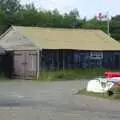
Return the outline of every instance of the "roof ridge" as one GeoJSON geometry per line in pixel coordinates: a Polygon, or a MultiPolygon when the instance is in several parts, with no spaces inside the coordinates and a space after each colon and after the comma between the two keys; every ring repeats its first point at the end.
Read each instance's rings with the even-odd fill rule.
{"type": "Polygon", "coordinates": [[[92,31],[103,31],[99,29],[92,29],[78,28],[61,28],[47,27],[41,27],[37,26],[39,27],[35,26],[12,26],[15,28],[19,27],[22,28],[29,28],[42,29],[46,29],[47,31],[47,29],[60,30],[79,30],[92,31]]]}
{"type": "Polygon", "coordinates": [[[1,39],[9,32],[11,32],[9,31],[13,29],[13,26],[12,26],[8,28],[4,33],[0,35],[0,39],[1,39]]]}

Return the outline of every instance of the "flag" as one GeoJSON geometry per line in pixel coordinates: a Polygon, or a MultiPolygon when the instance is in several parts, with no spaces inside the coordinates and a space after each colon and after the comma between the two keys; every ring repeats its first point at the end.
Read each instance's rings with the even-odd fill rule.
{"type": "Polygon", "coordinates": [[[106,14],[99,13],[96,18],[97,18],[97,20],[103,21],[108,19],[108,15],[106,14]]]}

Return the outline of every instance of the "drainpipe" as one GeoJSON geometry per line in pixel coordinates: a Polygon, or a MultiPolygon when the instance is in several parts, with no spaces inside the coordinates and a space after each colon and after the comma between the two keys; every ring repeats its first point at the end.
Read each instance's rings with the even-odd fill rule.
{"type": "Polygon", "coordinates": [[[37,51],[37,80],[39,80],[40,71],[40,67],[39,69],[40,65],[40,57],[39,48],[37,51]]]}

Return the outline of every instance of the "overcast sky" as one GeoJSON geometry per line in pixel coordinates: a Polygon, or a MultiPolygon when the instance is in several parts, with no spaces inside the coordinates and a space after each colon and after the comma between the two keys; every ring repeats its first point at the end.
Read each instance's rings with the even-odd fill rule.
{"type": "Polygon", "coordinates": [[[85,17],[90,18],[94,16],[98,13],[100,12],[107,13],[109,10],[109,14],[111,17],[111,15],[113,16],[117,14],[120,14],[120,0],[21,0],[21,2],[22,4],[31,3],[33,2],[39,9],[40,6],[40,8],[48,10],[52,10],[56,8],[62,13],[67,12],[68,12],[73,9],[76,8],[77,8],[80,13],[81,18],[82,17],[87,16],[85,17]]]}

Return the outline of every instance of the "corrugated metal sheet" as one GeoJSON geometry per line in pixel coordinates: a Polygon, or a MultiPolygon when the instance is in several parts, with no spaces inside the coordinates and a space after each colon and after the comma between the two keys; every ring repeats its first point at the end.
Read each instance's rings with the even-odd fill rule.
{"type": "Polygon", "coordinates": [[[48,28],[30,27],[20,27],[12,26],[13,29],[4,36],[0,42],[1,45],[5,47],[3,48],[10,49],[15,49],[13,50],[20,49],[35,49],[38,47],[41,49],[64,49],[81,50],[85,50],[104,51],[119,51],[120,49],[120,43],[116,41],[107,35],[103,32],[99,30],[92,30],[74,29],[62,29],[48,28]]]}

